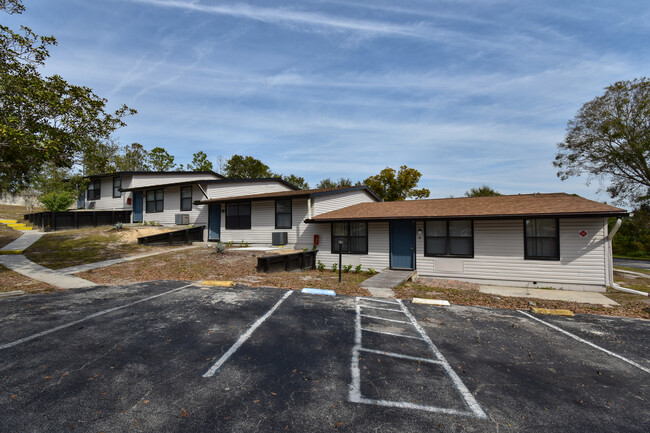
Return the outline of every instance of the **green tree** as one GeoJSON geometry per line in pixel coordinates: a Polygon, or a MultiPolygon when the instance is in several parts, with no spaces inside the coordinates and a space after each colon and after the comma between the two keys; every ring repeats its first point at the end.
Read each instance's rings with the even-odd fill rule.
{"type": "Polygon", "coordinates": [[[258,159],[248,156],[242,156],[234,154],[227,162],[224,167],[224,174],[227,178],[236,179],[244,179],[265,178],[274,177],[268,166],[258,159]]]}
{"type": "Polygon", "coordinates": [[[131,145],[127,145],[123,147],[116,157],[115,168],[116,166],[116,171],[150,171],[150,166],[146,163],[149,159],[148,153],[140,143],[132,143],[131,145]]]}
{"type": "Polygon", "coordinates": [[[113,141],[98,142],[95,146],[82,154],[80,164],[83,166],[83,175],[91,175],[109,173],[117,171],[117,162],[120,150],[120,146],[113,141]]]}
{"type": "Polygon", "coordinates": [[[501,196],[502,194],[496,191],[487,185],[483,185],[476,188],[472,188],[468,191],[464,192],[466,197],[473,197],[496,196],[501,196]]]}
{"type": "Polygon", "coordinates": [[[566,136],[563,142],[558,143],[558,151],[553,165],[558,169],[557,175],[563,180],[573,176],[587,175],[587,182],[595,178],[603,183],[608,182],[606,189],[612,198],[633,203],[639,203],[647,200],[650,195],[650,168],[648,161],[650,154],[650,82],[646,77],[629,81],[620,81],[606,88],[604,94],[584,104],[580,109],[574,119],[568,122],[566,136]]]}
{"type": "Polygon", "coordinates": [[[148,152],[148,165],[152,171],[169,171],[175,169],[174,157],[167,152],[164,148],[160,147],[156,147],[148,152]]]}
{"type": "Polygon", "coordinates": [[[213,171],[213,164],[208,160],[207,155],[202,151],[198,151],[200,152],[194,153],[192,163],[188,164],[187,169],[193,171],[213,171]]]}
{"type": "Polygon", "coordinates": [[[327,178],[320,181],[316,188],[319,189],[331,188],[344,187],[351,187],[353,184],[349,178],[344,178],[342,177],[338,180],[332,180],[331,178],[327,178]]]}
{"type": "MultiPolygon", "coordinates": [[[[90,88],[70,84],[58,75],[43,77],[39,71],[49,55],[48,47],[57,43],[53,36],[40,36],[27,27],[21,27],[19,32],[0,24],[0,190],[14,192],[27,188],[46,163],[59,167],[71,168],[80,155],[92,150],[97,144],[105,142],[116,129],[125,125],[122,118],[136,112],[124,105],[112,114],[105,111],[107,100],[94,94],[90,88]]],[[[10,14],[20,14],[25,10],[21,0],[2,0],[0,4],[0,11],[10,14]]]]}
{"type": "Polygon", "coordinates": [[[385,168],[377,175],[365,179],[364,183],[381,199],[385,201],[400,201],[409,198],[416,198],[416,199],[429,197],[430,192],[427,188],[416,189],[418,183],[421,177],[421,173],[417,170],[403,165],[398,172],[389,167],[385,168]]]}
{"type": "Polygon", "coordinates": [[[292,174],[285,176],[281,176],[282,179],[291,184],[299,188],[300,189],[305,190],[309,189],[309,185],[304,178],[305,177],[300,177],[293,174],[292,174]]]}

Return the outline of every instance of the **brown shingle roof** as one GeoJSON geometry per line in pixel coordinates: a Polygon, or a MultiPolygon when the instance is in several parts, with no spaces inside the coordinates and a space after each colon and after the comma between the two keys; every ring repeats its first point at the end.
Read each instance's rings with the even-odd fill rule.
{"type": "Polygon", "coordinates": [[[308,221],[321,222],[343,220],[377,220],[400,219],[470,218],[481,218],[539,216],[578,216],[582,215],[601,216],[622,216],[627,214],[626,210],[564,193],[554,193],[550,194],[529,194],[482,197],[471,197],[423,200],[416,200],[392,202],[362,203],[316,216],[308,221]]]}
{"type": "Polygon", "coordinates": [[[279,198],[290,198],[309,197],[333,194],[350,191],[363,190],[376,198],[375,194],[365,186],[357,186],[353,187],[348,187],[328,188],[304,190],[285,191],[281,191],[232,197],[214,198],[196,201],[195,204],[221,203],[234,201],[267,200],[279,198]]]}

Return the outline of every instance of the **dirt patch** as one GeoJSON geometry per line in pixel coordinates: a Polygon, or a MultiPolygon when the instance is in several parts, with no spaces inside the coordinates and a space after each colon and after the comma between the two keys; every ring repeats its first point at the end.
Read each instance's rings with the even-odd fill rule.
{"type": "Polygon", "coordinates": [[[137,239],[141,237],[163,233],[177,230],[179,229],[166,227],[127,227],[115,231],[121,241],[127,243],[137,243],[137,239]]]}
{"type": "Polygon", "coordinates": [[[424,286],[436,288],[454,289],[465,290],[479,290],[479,285],[472,283],[455,280],[445,279],[438,279],[427,277],[419,277],[413,281],[415,283],[424,286]]]}
{"type": "Polygon", "coordinates": [[[453,304],[469,306],[482,306],[495,308],[527,310],[533,306],[541,308],[562,309],[567,309],[575,313],[630,317],[650,319],[650,300],[646,297],[611,291],[607,291],[607,296],[620,304],[619,306],[608,307],[601,305],[597,305],[560,301],[545,300],[533,298],[523,298],[499,296],[482,293],[474,289],[431,287],[415,283],[406,283],[394,289],[397,297],[403,299],[410,299],[414,297],[442,299],[447,300],[453,304]]]}
{"type": "Polygon", "coordinates": [[[267,254],[265,252],[240,250],[236,248],[228,248],[224,254],[216,253],[214,248],[205,247],[172,252],[78,274],[78,276],[100,284],[115,284],[170,279],[195,281],[210,280],[230,280],[253,287],[275,287],[297,289],[312,287],[335,290],[338,294],[365,296],[369,295],[368,291],[360,288],[359,284],[370,276],[369,274],[343,273],[342,283],[338,283],[338,273],[313,270],[265,274],[256,271],[257,257],[267,254]]]}
{"type": "Polygon", "coordinates": [[[17,290],[22,290],[29,293],[58,291],[58,289],[46,283],[32,279],[10,270],[0,264],[0,292],[7,292],[17,290]]]}

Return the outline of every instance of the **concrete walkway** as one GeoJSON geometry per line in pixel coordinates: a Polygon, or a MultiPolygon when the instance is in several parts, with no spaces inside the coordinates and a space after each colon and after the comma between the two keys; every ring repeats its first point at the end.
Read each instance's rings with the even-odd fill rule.
{"type": "Polygon", "coordinates": [[[359,286],[368,290],[373,297],[383,297],[390,298],[394,297],[394,293],[392,289],[406,281],[416,272],[412,270],[405,270],[407,271],[385,269],[376,275],[364,281],[359,286]]]}
{"type": "Polygon", "coordinates": [[[200,246],[188,246],[186,247],[177,248],[164,251],[160,251],[136,256],[131,256],[115,259],[79,265],[58,269],[57,272],[69,275],[109,266],[152,256],[185,250],[188,249],[197,248],[200,246]]]}
{"type": "Polygon", "coordinates": [[[16,253],[16,254],[20,254],[26,249],[42,237],[45,234],[41,232],[24,232],[21,236],[9,244],[1,248],[0,247],[0,251],[12,251],[16,253]]]}
{"type": "Polygon", "coordinates": [[[595,292],[560,290],[535,289],[527,288],[522,288],[499,286],[491,286],[485,285],[480,287],[479,292],[500,296],[531,298],[572,302],[602,305],[609,305],[614,306],[619,304],[601,293],[595,292]]]}
{"type": "Polygon", "coordinates": [[[2,255],[0,258],[0,263],[13,271],[21,274],[33,279],[45,282],[53,286],[65,289],[92,287],[97,285],[90,281],[77,277],[65,274],[45,267],[37,264],[31,261],[22,255],[2,255]]]}

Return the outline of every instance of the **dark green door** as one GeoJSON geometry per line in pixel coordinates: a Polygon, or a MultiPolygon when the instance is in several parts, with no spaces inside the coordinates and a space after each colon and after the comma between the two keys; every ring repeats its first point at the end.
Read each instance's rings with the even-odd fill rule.
{"type": "Polygon", "coordinates": [[[208,241],[220,241],[220,233],[221,211],[221,205],[209,205],[209,219],[208,224],[209,228],[208,233],[208,241]]]}

